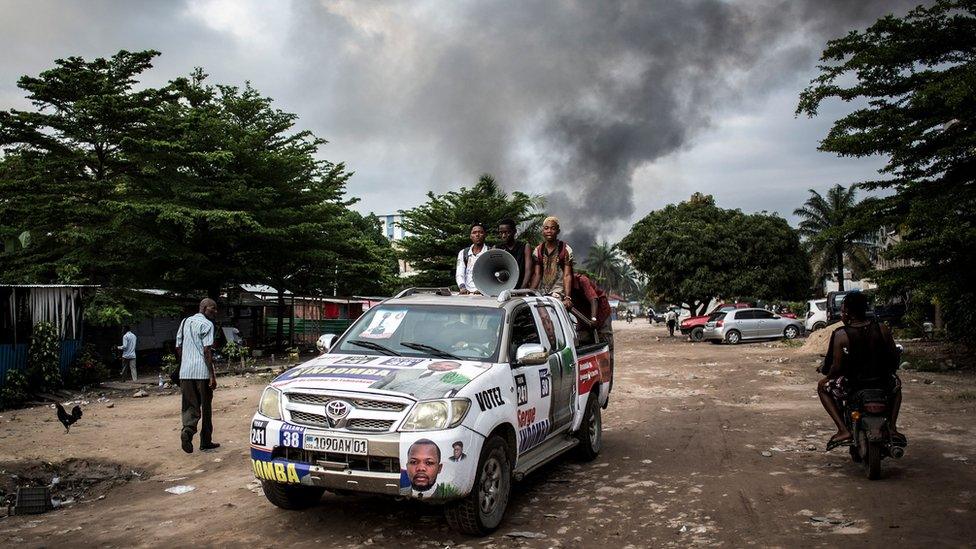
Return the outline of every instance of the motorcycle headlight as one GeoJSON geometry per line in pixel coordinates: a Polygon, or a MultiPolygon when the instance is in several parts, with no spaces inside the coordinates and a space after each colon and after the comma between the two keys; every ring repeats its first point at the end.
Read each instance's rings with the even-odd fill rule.
{"type": "Polygon", "coordinates": [[[439,430],[458,426],[464,419],[472,402],[468,399],[463,399],[453,399],[422,401],[415,405],[401,427],[400,431],[420,431],[439,430]]]}
{"type": "Polygon", "coordinates": [[[280,409],[280,390],[270,386],[265,388],[260,400],[259,407],[259,413],[272,419],[280,420],[282,416],[280,409]]]}

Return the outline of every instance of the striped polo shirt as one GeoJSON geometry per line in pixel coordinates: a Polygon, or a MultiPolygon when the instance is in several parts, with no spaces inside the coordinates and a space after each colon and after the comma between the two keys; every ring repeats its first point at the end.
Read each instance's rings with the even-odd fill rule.
{"type": "Polygon", "coordinates": [[[204,347],[213,345],[214,339],[214,324],[200,312],[183,320],[177,333],[176,346],[182,349],[182,356],[179,379],[210,379],[210,372],[206,364],[204,356],[204,347]]]}

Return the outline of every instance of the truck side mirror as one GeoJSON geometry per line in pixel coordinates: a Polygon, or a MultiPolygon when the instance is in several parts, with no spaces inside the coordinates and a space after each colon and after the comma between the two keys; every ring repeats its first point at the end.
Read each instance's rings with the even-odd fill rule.
{"type": "Polygon", "coordinates": [[[337,337],[335,334],[325,334],[320,336],[320,337],[316,343],[316,346],[320,354],[324,354],[330,350],[334,342],[337,337]]]}
{"type": "Polygon", "coordinates": [[[541,344],[529,343],[520,345],[516,352],[516,357],[515,364],[520,365],[536,365],[545,364],[548,360],[548,353],[541,344]]]}

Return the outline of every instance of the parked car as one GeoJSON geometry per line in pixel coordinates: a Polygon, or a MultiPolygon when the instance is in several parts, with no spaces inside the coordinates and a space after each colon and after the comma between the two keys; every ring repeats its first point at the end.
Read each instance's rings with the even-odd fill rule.
{"type": "Polygon", "coordinates": [[[806,332],[812,332],[827,327],[827,299],[820,299],[818,300],[808,300],[808,310],[806,314],[805,326],[806,332]]]}
{"type": "Polygon", "coordinates": [[[763,309],[755,308],[749,308],[718,312],[710,315],[703,330],[704,339],[716,343],[726,342],[733,345],[745,340],[764,339],[776,339],[780,338],[793,339],[803,334],[803,323],[796,319],[790,319],[763,309]]]}
{"type": "MultiPolygon", "coordinates": [[[[895,299],[882,303],[875,303],[875,293],[872,289],[862,292],[868,297],[868,306],[867,317],[892,325],[900,326],[905,313],[905,305],[901,300],[895,299]]],[[[827,296],[827,312],[828,324],[839,321],[841,317],[841,307],[845,298],[849,293],[861,291],[856,289],[842,292],[830,292],[827,296]]]]}
{"type": "Polygon", "coordinates": [[[687,317],[679,323],[679,330],[684,335],[688,335],[692,341],[701,341],[704,339],[703,334],[704,327],[710,316],[716,312],[726,312],[741,308],[747,308],[752,306],[747,303],[738,303],[728,304],[720,303],[712,312],[705,315],[687,317]]]}
{"type": "Polygon", "coordinates": [[[658,323],[663,323],[665,320],[663,314],[659,314],[652,308],[648,308],[647,313],[647,317],[649,324],[658,323]]]}

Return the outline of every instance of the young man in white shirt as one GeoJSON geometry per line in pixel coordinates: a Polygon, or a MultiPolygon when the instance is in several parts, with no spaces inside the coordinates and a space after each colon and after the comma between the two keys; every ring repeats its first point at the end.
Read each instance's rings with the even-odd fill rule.
{"type": "Polygon", "coordinates": [[[122,360],[123,366],[120,375],[124,376],[127,367],[130,371],[131,377],[133,381],[137,381],[136,354],[136,350],[137,338],[128,325],[123,327],[125,332],[122,339],[122,345],[116,347],[122,352],[122,360]]]}
{"type": "Polygon", "coordinates": [[[473,223],[470,228],[470,237],[472,245],[459,251],[457,259],[455,279],[461,294],[477,293],[478,291],[473,279],[473,268],[476,261],[480,256],[487,252],[488,248],[485,244],[486,231],[485,226],[481,223],[473,223]]]}

